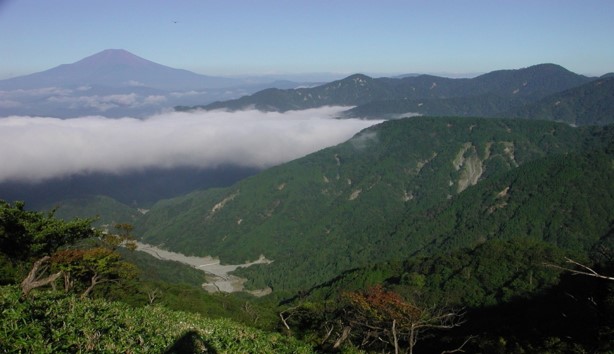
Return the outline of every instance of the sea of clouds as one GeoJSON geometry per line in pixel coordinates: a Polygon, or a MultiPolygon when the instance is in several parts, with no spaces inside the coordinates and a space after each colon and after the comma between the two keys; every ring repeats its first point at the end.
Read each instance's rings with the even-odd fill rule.
{"type": "Polygon", "coordinates": [[[144,119],[132,118],[111,119],[106,117],[95,116],[67,119],[44,117],[14,116],[0,118],[0,181],[42,181],[46,179],[98,172],[115,173],[119,174],[147,168],[201,167],[206,168],[230,164],[239,166],[264,168],[292,160],[327,147],[346,141],[361,130],[380,122],[373,120],[349,119],[336,119],[347,107],[324,107],[313,109],[287,112],[283,113],[252,110],[234,112],[216,111],[172,112],[160,113],[144,119]]]}

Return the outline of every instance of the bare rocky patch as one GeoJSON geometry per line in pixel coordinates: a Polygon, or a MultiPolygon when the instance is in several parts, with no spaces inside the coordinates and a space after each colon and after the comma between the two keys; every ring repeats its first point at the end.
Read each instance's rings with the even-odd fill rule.
{"type": "MultiPolygon", "coordinates": [[[[205,257],[187,256],[183,254],[166,250],[150,245],[137,242],[137,250],[147,253],[159,259],[179,262],[189,265],[206,273],[208,281],[202,285],[205,290],[209,292],[227,292],[225,293],[244,291],[244,283],[248,280],[228,273],[230,273],[240,267],[247,267],[257,264],[268,264],[272,262],[262,255],[255,261],[237,265],[221,265],[219,259],[214,257],[205,257]]],[[[271,289],[261,289],[248,292],[256,296],[262,296],[271,292],[271,289]]]]}

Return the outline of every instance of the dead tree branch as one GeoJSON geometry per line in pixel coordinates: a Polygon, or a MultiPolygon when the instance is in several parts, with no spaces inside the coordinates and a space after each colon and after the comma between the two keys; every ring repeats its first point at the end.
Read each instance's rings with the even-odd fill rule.
{"type": "Polygon", "coordinates": [[[603,279],[614,281],[614,276],[607,276],[599,273],[587,266],[569,258],[565,258],[566,262],[574,265],[580,268],[580,269],[569,268],[560,266],[555,264],[545,263],[546,266],[566,271],[572,274],[577,275],[584,275],[598,278],[603,279]]]}

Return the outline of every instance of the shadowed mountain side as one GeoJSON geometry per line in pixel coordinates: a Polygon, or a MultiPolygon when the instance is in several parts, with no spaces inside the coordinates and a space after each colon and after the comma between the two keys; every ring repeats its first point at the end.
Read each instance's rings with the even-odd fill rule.
{"type": "Polygon", "coordinates": [[[17,182],[8,182],[0,183],[0,199],[11,201],[16,200],[21,200],[26,202],[29,208],[37,209],[48,208],[58,201],[93,195],[106,195],[120,202],[135,208],[146,208],[160,199],[175,197],[199,189],[228,186],[246,177],[257,173],[259,169],[233,166],[222,166],[217,168],[205,169],[194,168],[150,169],[117,175],[105,173],[86,174],[48,180],[39,183],[17,182]]]}
{"type": "Polygon", "coordinates": [[[446,115],[519,118],[549,120],[568,123],[575,126],[588,125],[605,125],[614,123],[614,77],[604,77],[577,87],[545,97],[535,102],[526,97],[520,97],[510,98],[494,95],[463,97],[424,99],[402,99],[378,101],[368,103],[351,109],[345,112],[346,117],[357,117],[395,119],[405,116],[420,115],[446,115]]]}
{"type": "Polygon", "coordinates": [[[520,118],[550,120],[563,122],[577,126],[586,125],[605,125],[614,123],[614,77],[611,76],[593,81],[581,86],[570,89],[544,98],[535,103],[512,110],[504,115],[509,117],[520,118]]]}
{"type": "Polygon", "coordinates": [[[414,99],[400,99],[376,101],[367,103],[356,107],[344,112],[344,117],[361,117],[371,119],[395,119],[420,115],[431,116],[454,116],[495,117],[501,114],[501,112],[509,109],[513,107],[519,107],[532,100],[526,97],[516,97],[512,98],[495,95],[483,95],[481,96],[442,98],[414,99]]]}

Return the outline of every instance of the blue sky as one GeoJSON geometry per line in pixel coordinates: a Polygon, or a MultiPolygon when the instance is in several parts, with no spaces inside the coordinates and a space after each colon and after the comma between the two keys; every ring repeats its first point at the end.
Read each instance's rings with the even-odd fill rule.
{"type": "Polygon", "coordinates": [[[275,74],[326,72],[349,74],[359,72],[370,74],[415,73],[455,74],[486,72],[499,69],[514,69],[547,62],[556,63],[581,74],[598,75],[614,71],[614,1],[608,0],[449,0],[402,1],[384,0],[307,0],[303,1],[237,0],[0,0],[0,79],[45,70],[61,64],[74,62],[105,49],[121,48],[158,63],[210,75],[275,74]]]}

